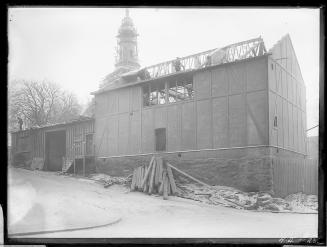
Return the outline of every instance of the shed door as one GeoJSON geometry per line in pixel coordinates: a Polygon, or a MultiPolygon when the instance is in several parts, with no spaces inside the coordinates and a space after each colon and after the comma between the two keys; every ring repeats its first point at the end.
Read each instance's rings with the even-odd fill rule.
{"type": "Polygon", "coordinates": [[[91,156],[89,155],[93,155],[93,134],[87,134],[86,137],[86,155],[91,156]]]}
{"type": "Polygon", "coordinates": [[[62,169],[63,161],[63,157],[65,157],[66,153],[66,134],[65,130],[61,130],[63,131],[56,131],[50,132],[46,134],[46,164],[47,170],[54,171],[61,171],[62,169]]]}
{"type": "Polygon", "coordinates": [[[166,151],[166,128],[157,128],[159,129],[155,129],[155,137],[156,151],[166,151]]]}

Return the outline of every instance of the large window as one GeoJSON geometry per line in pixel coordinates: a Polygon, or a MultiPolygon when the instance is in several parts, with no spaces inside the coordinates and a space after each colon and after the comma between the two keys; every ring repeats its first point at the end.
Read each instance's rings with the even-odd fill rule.
{"type": "Polygon", "coordinates": [[[143,106],[159,105],[193,99],[194,95],[193,84],[192,80],[172,80],[174,81],[155,83],[157,84],[147,84],[143,86],[143,106]]]}

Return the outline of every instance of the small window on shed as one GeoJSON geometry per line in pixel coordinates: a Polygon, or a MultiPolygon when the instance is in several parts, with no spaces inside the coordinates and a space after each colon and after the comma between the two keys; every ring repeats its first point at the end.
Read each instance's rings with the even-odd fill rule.
{"type": "Polygon", "coordinates": [[[158,103],[158,92],[157,85],[150,85],[150,98],[149,96],[150,105],[157,105],[158,103]]]}
{"type": "Polygon", "coordinates": [[[185,99],[193,99],[194,95],[193,83],[192,81],[188,81],[184,83],[185,91],[185,99]]]}
{"type": "Polygon", "coordinates": [[[166,128],[157,128],[159,129],[155,129],[155,147],[156,151],[166,151],[166,128]]]}
{"type": "Polygon", "coordinates": [[[176,98],[176,82],[174,81],[170,81],[168,87],[168,99],[169,103],[173,103],[177,101],[176,98]]]}
{"type": "Polygon", "coordinates": [[[158,103],[161,104],[165,104],[166,102],[166,93],[165,84],[166,83],[162,82],[158,84],[158,103]]]}
{"type": "Polygon", "coordinates": [[[277,127],[278,123],[277,122],[277,116],[274,117],[274,122],[273,126],[276,127],[277,127]]]}

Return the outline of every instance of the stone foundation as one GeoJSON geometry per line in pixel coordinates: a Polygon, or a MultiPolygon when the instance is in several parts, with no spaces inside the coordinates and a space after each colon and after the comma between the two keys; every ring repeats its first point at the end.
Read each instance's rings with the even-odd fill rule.
{"type": "MultiPolygon", "coordinates": [[[[266,147],[261,148],[252,148],[205,151],[178,153],[162,153],[158,154],[174,166],[199,179],[211,185],[231,186],[244,191],[266,191],[272,193],[272,170],[270,154],[270,149],[266,147]]],[[[150,162],[152,155],[140,155],[138,156],[129,156],[113,158],[99,159],[96,161],[97,172],[104,173],[114,176],[126,176],[132,173],[134,168],[150,162]]]]}

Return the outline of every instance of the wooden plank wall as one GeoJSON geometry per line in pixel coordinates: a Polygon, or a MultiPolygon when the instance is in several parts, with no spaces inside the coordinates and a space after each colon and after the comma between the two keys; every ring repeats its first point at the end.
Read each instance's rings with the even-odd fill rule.
{"type": "Polygon", "coordinates": [[[177,151],[203,149],[237,147],[251,145],[268,145],[268,94],[267,55],[252,60],[223,65],[209,70],[198,72],[193,76],[193,86],[195,91],[193,100],[183,101],[162,105],[143,107],[142,102],[142,91],[140,86],[124,88],[96,96],[96,136],[95,140],[98,157],[108,157],[118,155],[149,153],[155,151],[155,128],[166,128],[167,146],[167,151],[177,151]]]}
{"type": "Polygon", "coordinates": [[[305,86],[294,50],[289,36],[287,35],[280,40],[271,50],[272,54],[268,61],[269,100],[269,133],[270,145],[277,146],[305,154],[306,152],[306,111],[305,86]],[[273,126],[275,116],[277,116],[278,122],[278,127],[273,126]]]}
{"type": "Polygon", "coordinates": [[[302,192],[306,194],[318,194],[318,159],[302,159],[300,160],[280,158],[273,158],[272,164],[273,172],[273,185],[274,191],[276,196],[284,197],[288,195],[293,193],[302,192]]]}
{"type": "Polygon", "coordinates": [[[67,126],[66,131],[66,158],[69,159],[73,159],[74,155],[74,143],[75,145],[75,156],[79,156],[84,155],[84,147],[86,139],[86,135],[92,133],[94,133],[94,121],[87,121],[85,122],[75,123],[67,126]]]}
{"type": "MultiPolygon", "coordinates": [[[[35,129],[30,131],[18,132],[12,133],[12,152],[14,153],[16,152],[29,151],[30,158],[38,157],[41,158],[45,158],[45,136],[47,131],[52,131],[52,127],[46,127],[48,128],[35,129]]],[[[66,128],[66,158],[72,159],[74,154],[73,145],[75,140],[81,140],[81,145],[77,146],[76,155],[83,155],[83,146],[86,140],[86,135],[94,132],[94,121],[86,121],[72,124],[68,124],[64,127],[64,131],[66,128]]]]}

